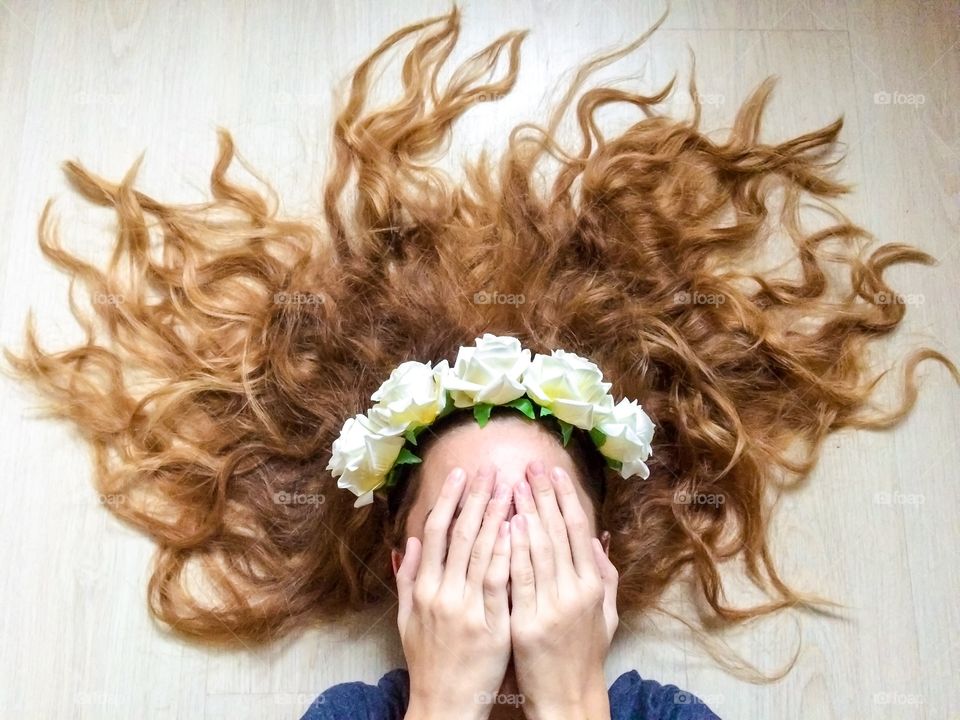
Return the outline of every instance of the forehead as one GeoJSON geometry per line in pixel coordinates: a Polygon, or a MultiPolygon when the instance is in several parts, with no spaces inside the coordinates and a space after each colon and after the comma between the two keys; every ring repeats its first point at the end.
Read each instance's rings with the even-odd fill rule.
{"type": "MultiPolygon", "coordinates": [[[[482,466],[491,462],[497,469],[497,479],[512,486],[524,478],[527,464],[540,459],[548,469],[555,466],[561,467],[576,481],[580,473],[571,457],[552,433],[538,422],[526,420],[519,416],[502,415],[494,418],[483,428],[472,421],[450,428],[432,442],[424,455],[418,474],[419,487],[416,500],[407,519],[407,532],[420,536],[427,512],[433,505],[448,474],[457,466],[466,470],[468,482],[482,466]]],[[[589,497],[577,481],[577,489],[584,507],[589,507],[589,497]]]]}
{"type": "Polygon", "coordinates": [[[487,463],[493,463],[498,469],[498,478],[513,482],[523,479],[527,463],[540,458],[546,465],[559,465],[571,473],[577,472],[570,456],[551,433],[539,423],[508,415],[494,418],[482,429],[476,422],[469,422],[450,429],[434,441],[427,451],[421,473],[431,481],[439,479],[439,485],[453,468],[462,467],[470,476],[487,463]]]}

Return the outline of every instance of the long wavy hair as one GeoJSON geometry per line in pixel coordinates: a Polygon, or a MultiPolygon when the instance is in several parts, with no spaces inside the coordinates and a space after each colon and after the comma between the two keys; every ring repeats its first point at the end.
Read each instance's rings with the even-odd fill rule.
{"type": "Polygon", "coordinates": [[[445,83],[438,80],[461,31],[457,6],[450,13],[399,29],[357,67],[332,129],[332,165],[324,187],[321,218],[281,218],[276,193],[242,186],[227,177],[236,153],[230,132],[218,127],[219,155],[210,179],[212,201],[193,205],[167,205],[133,187],[141,156],[118,185],[71,161],[62,165],[73,187],[90,202],[116,210],[117,233],[109,263],[99,268],[62,247],[48,200],[37,228],[42,253],[71,277],[70,309],[87,334],[85,342],[58,352],[41,349],[31,311],[21,352],[4,351],[13,374],[36,385],[53,415],[71,421],[95,451],[95,483],[113,514],[149,536],[158,546],[147,595],[152,613],[183,636],[213,643],[264,641],[394,599],[389,554],[411,502],[391,506],[381,499],[358,510],[325,468],[344,419],[368,408],[371,393],[403,360],[449,360],[484,332],[513,335],[536,353],[561,348],[589,357],[602,368],[616,397],[638,398],[657,426],[648,480],[608,477],[597,509],[619,576],[620,613],[655,611],[671,583],[685,577],[706,609],[703,626],[718,628],[808,601],[781,580],[767,544],[770,493],[811,473],[826,435],[844,428],[887,428],[905,416],[916,400],[915,368],[924,358],[939,361],[960,381],[955,365],[933,349],[918,349],[903,363],[905,389],[896,407],[881,412],[870,401],[882,372],[871,372],[867,345],[897,328],[907,308],[882,275],[894,263],[934,263],[932,256],[906,244],[881,244],[829,203],[850,189],[830,176],[843,120],[774,145],[760,140],[761,116],[775,84],[769,77],[743,102],[723,142],[702,133],[694,72],[689,83],[693,117],[677,120],[659,112],[677,78],[651,96],[606,86],[583,88],[592,73],[638,48],[667,15],[634,42],[582,64],[545,123],[516,126],[498,159],[485,153],[464,164],[464,179],[455,181],[434,163],[459,117],[477,103],[509,93],[517,79],[524,31],[506,33],[459,65],[445,83]],[[368,106],[371,76],[387,52],[409,39],[398,97],[387,106],[368,106]],[[725,600],[723,565],[737,558],[766,599],[747,608],[725,600]],[[775,229],[799,266],[797,276],[752,267],[775,229]],[[596,111],[619,102],[638,107],[644,116],[617,136],[604,136],[596,111]],[[818,203],[831,221],[813,232],[800,219],[801,201],[818,203]],[[572,108],[581,134],[573,147],[562,143],[557,127],[572,108]],[[87,290],[91,307],[83,310],[73,298],[75,280],[87,290]],[[522,302],[483,302],[493,292],[522,296],[522,302]],[[540,182],[546,158],[558,168],[551,182],[540,182]],[[716,504],[685,501],[703,495],[724,499],[716,504]],[[506,72],[491,80],[504,53],[506,72]]]}

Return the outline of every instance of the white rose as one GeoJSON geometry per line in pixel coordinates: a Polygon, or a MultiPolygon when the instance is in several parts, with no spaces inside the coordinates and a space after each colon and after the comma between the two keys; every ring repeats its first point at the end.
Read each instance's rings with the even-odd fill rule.
{"type": "Polygon", "coordinates": [[[602,373],[596,364],[580,356],[557,349],[550,356],[537,354],[524,374],[523,383],[527,394],[541,406],[549,409],[554,416],[582,429],[590,429],[613,410],[613,397],[607,393],[612,384],[603,381],[602,373]]]}
{"type": "Polygon", "coordinates": [[[521,377],[532,361],[529,349],[522,349],[518,339],[507,336],[498,336],[488,333],[475,341],[476,347],[461,347],[452,370],[446,373],[443,381],[446,389],[450,391],[456,407],[461,408],[483,403],[502,405],[523,396],[525,392],[521,377]]]}
{"type": "Polygon", "coordinates": [[[385,481],[385,477],[396,460],[405,442],[404,437],[397,435],[384,435],[379,432],[380,426],[365,415],[359,414],[346,421],[337,440],[333,443],[331,459],[327,467],[338,480],[338,488],[348,489],[359,497],[353,507],[360,507],[371,502],[373,498],[373,491],[385,481]]]}
{"type": "Polygon", "coordinates": [[[598,449],[604,456],[622,462],[622,467],[619,473],[624,478],[628,478],[636,474],[645,479],[649,476],[649,470],[644,462],[652,453],[651,444],[654,431],[654,424],[635,400],[622,399],[604,419],[596,427],[608,437],[598,449]]]}
{"type": "Polygon", "coordinates": [[[378,428],[378,433],[386,435],[399,435],[412,426],[430,425],[447,404],[441,377],[450,369],[445,359],[433,368],[427,363],[412,361],[404,362],[394,369],[389,377],[370,398],[377,403],[369,412],[370,419],[378,428]]]}

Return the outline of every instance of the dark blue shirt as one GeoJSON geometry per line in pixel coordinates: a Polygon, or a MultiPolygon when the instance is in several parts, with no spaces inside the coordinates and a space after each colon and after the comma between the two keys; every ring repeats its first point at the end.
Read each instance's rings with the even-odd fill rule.
{"type": "MultiPolygon", "coordinates": [[[[326,690],[310,706],[300,720],[402,720],[409,700],[409,676],[407,670],[401,668],[387,672],[375,686],[359,681],[338,684],[326,690]]],[[[663,685],[651,680],[643,680],[634,669],[619,676],[608,691],[611,714],[611,720],[720,720],[718,716],[696,697],[672,685],[663,685]]]]}

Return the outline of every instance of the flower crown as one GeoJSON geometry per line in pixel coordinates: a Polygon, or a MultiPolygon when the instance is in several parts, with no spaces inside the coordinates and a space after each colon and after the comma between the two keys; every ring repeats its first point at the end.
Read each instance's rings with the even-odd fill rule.
{"type": "Polygon", "coordinates": [[[515,337],[487,334],[476,340],[474,347],[460,347],[453,369],[445,359],[432,368],[429,363],[410,361],[400,364],[372,396],[374,407],[347,420],[332,447],[333,453],[327,468],[338,479],[338,487],[358,495],[354,508],[372,503],[374,491],[393,487],[403,466],[422,462],[413,451],[420,432],[455,409],[472,407],[474,418],[482,428],[489,419],[493,406],[510,406],[532,419],[553,416],[560,426],[564,447],[568,443],[574,427],[585,429],[608,465],[626,479],[636,474],[646,479],[650,472],[644,462],[650,455],[654,425],[635,400],[622,399],[616,406],[598,366],[587,359],[559,349],[548,355],[533,355],[515,337]]]}

